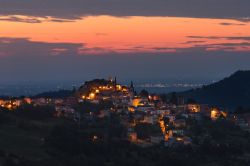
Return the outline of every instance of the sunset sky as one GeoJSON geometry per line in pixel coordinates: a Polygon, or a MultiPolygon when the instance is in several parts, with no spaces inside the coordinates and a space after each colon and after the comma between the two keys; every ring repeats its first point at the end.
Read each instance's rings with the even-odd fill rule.
{"type": "Polygon", "coordinates": [[[28,81],[54,81],[87,79],[99,77],[116,76],[124,80],[128,79],[149,80],[165,80],[174,79],[199,80],[220,79],[237,70],[250,69],[250,0],[244,0],[115,0],[73,0],[0,0],[0,72],[1,76],[0,83],[8,83],[28,81]]]}

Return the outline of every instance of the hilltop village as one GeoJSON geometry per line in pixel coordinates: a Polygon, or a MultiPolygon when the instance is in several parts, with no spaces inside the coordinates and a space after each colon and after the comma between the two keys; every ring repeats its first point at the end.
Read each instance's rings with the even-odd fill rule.
{"type": "MultiPolygon", "coordinates": [[[[124,129],[118,139],[127,140],[133,144],[143,147],[155,145],[162,145],[166,147],[172,147],[180,145],[196,145],[210,137],[205,133],[197,134],[195,128],[208,121],[217,121],[222,119],[231,122],[243,130],[250,131],[250,115],[240,115],[229,113],[225,110],[207,105],[185,100],[184,98],[176,96],[174,93],[168,96],[164,95],[150,94],[145,90],[137,93],[132,81],[129,86],[125,86],[118,83],[116,79],[109,79],[97,79],[87,82],[78,89],[73,92],[71,96],[62,98],[47,98],[43,97],[35,98],[29,98],[27,97],[11,99],[0,99],[0,108],[5,110],[14,111],[18,108],[24,105],[30,105],[34,107],[38,107],[49,106],[53,108],[53,116],[57,118],[65,118],[73,121],[80,126],[84,124],[92,125],[98,123],[103,119],[117,118],[124,129]]],[[[105,133],[91,132],[91,138],[94,141],[105,139],[105,133]]]]}

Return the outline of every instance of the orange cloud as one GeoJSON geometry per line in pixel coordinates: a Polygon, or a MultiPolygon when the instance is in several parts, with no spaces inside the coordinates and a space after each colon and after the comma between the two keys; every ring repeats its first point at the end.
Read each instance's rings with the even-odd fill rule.
{"type": "MultiPolygon", "coordinates": [[[[27,20],[34,20],[34,18],[29,18],[22,16],[18,16],[19,19],[22,18],[22,20],[18,22],[13,22],[13,20],[4,19],[0,17],[1,28],[0,37],[24,38],[28,38],[32,41],[52,43],[81,43],[85,45],[84,49],[79,52],[94,53],[122,52],[128,53],[131,52],[174,52],[179,48],[187,48],[194,47],[199,44],[197,39],[202,39],[202,44],[207,45],[232,42],[235,40],[241,41],[246,40],[249,35],[250,37],[250,23],[245,23],[244,26],[237,21],[226,19],[204,19],[192,18],[170,17],[128,17],[124,18],[107,16],[91,16],[80,19],[73,22],[61,21],[42,21],[42,20],[51,18],[38,18],[41,22],[38,24],[31,24],[24,21],[27,20]],[[223,25],[226,21],[227,26],[223,25]]],[[[244,47],[240,47],[240,45],[235,45],[235,47],[239,48],[234,50],[244,50],[244,47]]],[[[12,19],[18,17],[13,15],[12,19]]],[[[212,47],[207,50],[213,49],[212,47]]]]}

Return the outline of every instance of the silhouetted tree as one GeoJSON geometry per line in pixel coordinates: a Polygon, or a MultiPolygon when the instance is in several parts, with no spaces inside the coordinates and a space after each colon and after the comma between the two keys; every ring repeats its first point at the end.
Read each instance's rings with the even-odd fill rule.
{"type": "Polygon", "coordinates": [[[196,104],[197,103],[195,99],[189,98],[187,100],[187,104],[196,104]]]}
{"type": "Polygon", "coordinates": [[[174,92],[171,94],[170,103],[177,105],[178,101],[177,95],[176,92],[174,92]]]}
{"type": "Polygon", "coordinates": [[[140,93],[139,95],[142,97],[143,97],[147,98],[149,95],[148,90],[147,92],[144,88],[140,93]]]}

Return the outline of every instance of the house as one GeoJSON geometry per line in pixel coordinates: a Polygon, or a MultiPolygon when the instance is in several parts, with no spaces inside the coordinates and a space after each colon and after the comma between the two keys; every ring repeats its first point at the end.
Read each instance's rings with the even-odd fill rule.
{"type": "Polygon", "coordinates": [[[38,99],[33,99],[33,101],[34,105],[43,106],[47,104],[47,102],[45,98],[36,98],[38,99]]]}
{"type": "Polygon", "coordinates": [[[138,141],[137,134],[132,128],[129,128],[127,133],[128,139],[130,142],[136,143],[138,141]]]}
{"type": "Polygon", "coordinates": [[[150,112],[155,110],[155,108],[149,105],[144,105],[146,106],[140,106],[135,109],[142,112],[150,112]]]}
{"type": "Polygon", "coordinates": [[[173,115],[165,115],[164,118],[168,118],[169,119],[169,123],[173,123],[175,120],[175,116],[173,115]]]}
{"type": "Polygon", "coordinates": [[[153,135],[155,136],[150,136],[150,142],[154,144],[160,144],[163,140],[164,142],[164,137],[161,135],[153,135]]]}
{"type": "Polygon", "coordinates": [[[137,133],[135,132],[132,132],[128,133],[129,142],[130,141],[135,143],[136,141],[137,143],[137,133]]]}
{"type": "Polygon", "coordinates": [[[193,119],[199,121],[203,120],[202,119],[202,117],[201,113],[189,113],[188,116],[193,119]]]}
{"type": "Polygon", "coordinates": [[[135,99],[134,97],[130,103],[130,105],[134,106],[135,107],[144,106],[149,104],[149,102],[147,98],[135,97],[135,99]]]}
{"type": "Polygon", "coordinates": [[[188,104],[187,107],[188,111],[193,113],[197,113],[200,112],[200,105],[198,104],[188,104]]]}
{"type": "Polygon", "coordinates": [[[32,99],[27,97],[26,96],[23,100],[24,103],[31,104],[32,103],[32,99]]]}
{"type": "Polygon", "coordinates": [[[169,115],[171,111],[168,109],[158,109],[160,110],[156,110],[157,114],[164,115],[169,115]]]}
{"type": "Polygon", "coordinates": [[[102,118],[110,116],[110,114],[109,110],[101,110],[100,112],[99,110],[98,118],[102,118]]]}
{"type": "Polygon", "coordinates": [[[149,116],[151,115],[148,115],[144,116],[144,118],[143,122],[145,123],[154,124],[156,124],[158,121],[158,116],[153,116],[155,115],[151,116],[153,115],[149,116]]]}
{"type": "Polygon", "coordinates": [[[200,113],[205,116],[208,117],[210,117],[210,107],[209,106],[205,104],[201,104],[200,107],[200,113]]]}
{"type": "Polygon", "coordinates": [[[153,116],[144,116],[144,118],[143,122],[145,123],[154,124],[153,116]]]}
{"type": "Polygon", "coordinates": [[[173,129],[172,132],[173,135],[176,136],[184,136],[184,130],[180,129],[173,129]]]}
{"type": "Polygon", "coordinates": [[[241,116],[235,116],[235,124],[239,126],[241,129],[245,130],[250,131],[250,116],[249,116],[246,114],[245,114],[241,116]]]}
{"type": "Polygon", "coordinates": [[[210,111],[210,116],[211,120],[216,120],[221,117],[227,118],[225,117],[227,117],[227,113],[216,108],[212,108],[210,111]]]}
{"type": "Polygon", "coordinates": [[[174,137],[170,137],[167,141],[164,141],[164,146],[167,147],[172,147],[176,145],[177,143],[176,139],[174,137]]]}
{"type": "Polygon", "coordinates": [[[191,145],[192,143],[192,139],[191,138],[186,136],[186,137],[183,138],[183,144],[186,145],[191,145]]]}
{"type": "Polygon", "coordinates": [[[55,116],[58,117],[74,117],[75,111],[74,109],[68,106],[56,106],[55,109],[55,116]]]}
{"type": "Polygon", "coordinates": [[[173,126],[177,128],[186,127],[186,120],[184,119],[177,119],[173,121],[175,122],[173,124],[175,125],[173,126]]]}

